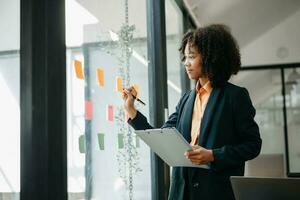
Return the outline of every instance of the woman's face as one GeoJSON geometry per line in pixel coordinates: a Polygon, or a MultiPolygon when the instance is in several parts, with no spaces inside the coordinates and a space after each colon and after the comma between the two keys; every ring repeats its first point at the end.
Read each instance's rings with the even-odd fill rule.
{"type": "Polygon", "coordinates": [[[185,67],[187,73],[190,79],[198,80],[200,78],[204,77],[203,73],[202,72],[203,65],[202,61],[202,57],[201,55],[195,47],[189,45],[189,43],[187,43],[187,45],[185,47],[184,54],[184,58],[183,63],[185,67]]]}

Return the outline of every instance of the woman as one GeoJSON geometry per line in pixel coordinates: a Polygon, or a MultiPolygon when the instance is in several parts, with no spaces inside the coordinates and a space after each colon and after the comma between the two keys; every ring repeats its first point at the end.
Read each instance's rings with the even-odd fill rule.
{"type": "MultiPolygon", "coordinates": [[[[212,200],[227,199],[234,199],[233,193],[230,182],[230,176],[240,176],[244,175],[244,171],[245,161],[252,159],[259,155],[262,142],[257,124],[254,120],[255,110],[252,104],[247,89],[232,84],[228,82],[232,74],[237,74],[241,66],[239,47],[225,25],[211,25],[186,33],[183,38],[180,49],[185,68],[189,78],[197,81],[195,88],[184,94],[177,105],[175,113],[172,114],[162,128],[169,127],[176,127],[183,136],[192,145],[193,150],[185,153],[186,157],[196,164],[208,164],[210,169],[179,167],[173,168],[169,199],[175,200],[198,199],[212,200]]],[[[132,87],[123,91],[124,107],[129,117],[128,123],[136,130],[147,129],[152,128],[145,117],[138,111],[134,108],[134,99],[132,95],[136,95],[136,91],[132,87]]]]}

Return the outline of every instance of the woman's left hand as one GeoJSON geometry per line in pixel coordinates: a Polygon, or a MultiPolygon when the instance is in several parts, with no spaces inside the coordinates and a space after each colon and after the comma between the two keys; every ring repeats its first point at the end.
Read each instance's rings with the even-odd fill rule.
{"type": "Polygon", "coordinates": [[[214,161],[213,153],[212,150],[209,150],[197,145],[193,145],[195,146],[192,146],[193,150],[185,152],[185,154],[184,154],[192,163],[200,165],[201,164],[206,164],[206,163],[214,161]]]}

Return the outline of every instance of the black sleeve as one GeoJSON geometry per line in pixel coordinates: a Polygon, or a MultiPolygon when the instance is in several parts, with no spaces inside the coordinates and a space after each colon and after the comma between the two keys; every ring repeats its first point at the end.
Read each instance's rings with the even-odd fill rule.
{"type": "Polygon", "coordinates": [[[143,114],[138,111],[137,110],[137,114],[134,119],[129,118],[128,121],[128,122],[135,130],[139,130],[152,129],[153,127],[148,123],[147,119],[143,114]]]}
{"type": "Polygon", "coordinates": [[[180,114],[183,108],[184,104],[186,101],[189,95],[190,91],[188,92],[187,92],[182,96],[177,105],[174,113],[171,114],[168,119],[162,127],[163,128],[176,127],[178,120],[180,114]]]}
{"type": "Polygon", "coordinates": [[[244,87],[238,91],[236,96],[234,100],[233,110],[235,131],[239,142],[235,145],[226,145],[222,147],[217,149],[213,149],[214,160],[211,164],[211,168],[218,171],[224,169],[228,168],[242,165],[245,161],[250,160],[254,158],[259,155],[261,148],[262,141],[260,137],[259,129],[257,124],[254,120],[255,114],[255,110],[250,99],[248,91],[244,87]]]}
{"type": "MultiPolygon", "coordinates": [[[[162,127],[162,128],[175,127],[177,123],[178,117],[181,109],[189,94],[189,92],[186,92],[181,98],[179,102],[176,107],[176,111],[172,114],[170,116],[167,121],[166,121],[162,127]]],[[[143,114],[138,111],[136,117],[133,119],[129,119],[128,122],[135,130],[139,130],[152,129],[153,127],[148,123],[147,119],[143,114]]]]}

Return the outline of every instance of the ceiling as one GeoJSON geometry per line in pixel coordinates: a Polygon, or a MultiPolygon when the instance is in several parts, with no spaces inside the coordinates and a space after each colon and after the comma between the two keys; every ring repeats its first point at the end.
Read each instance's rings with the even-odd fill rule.
{"type": "Polygon", "coordinates": [[[233,34],[239,42],[241,48],[243,47],[269,30],[292,15],[300,9],[300,1],[296,0],[253,0],[249,1],[243,0],[184,0],[184,4],[190,13],[197,26],[201,26],[213,23],[223,23],[227,25],[231,28],[233,34]]]}
{"type": "MultiPolygon", "coordinates": [[[[242,56],[254,60],[258,60],[257,52],[253,53],[253,49],[258,50],[257,39],[268,37],[270,30],[274,30],[274,27],[280,27],[280,25],[296,13],[300,11],[300,1],[296,0],[253,0],[249,1],[243,0],[183,0],[185,5],[197,26],[202,26],[213,23],[223,23],[227,25],[231,28],[232,33],[238,42],[242,52],[248,46],[255,47],[250,49],[251,53],[247,52],[243,52],[242,56]]],[[[75,0],[81,5],[99,21],[92,26],[107,30],[117,31],[124,21],[124,4],[120,4],[120,0],[113,0],[108,3],[103,3],[93,0],[75,0]],[[107,12],[112,10],[115,11],[110,14],[107,12]]],[[[259,104],[264,102],[271,96],[275,94],[280,94],[280,84],[271,84],[272,80],[280,74],[272,72],[271,70],[263,72],[253,72],[241,73],[234,79],[237,84],[246,86],[252,94],[252,98],[255,104],[259,104]]],[[[146,8],[145,1],[133,0],[129,0],[129,18],[130,24],[134,24],[139,32],[139,36],[146,36],[146,8]]],[[[166,7],[166,24],[174,33],[176,29],[176,12],[167,8],[173,7],[168,4],[166,7]]],[[[279,48],[279,43],[270,48],[266,51],[272,52],[279,48]]],[[[273,41],[277,38],[274,36],[267,45],[272,45],[273,41]]],[[[100,32],[93,30],[84,32],[100,32]]],[[[294,38],[290,43],[295,43],[294,38]]],[[[172,2],[172,0],[167,0],[166,2],[172,2]]],[[[261,57],[265,58],[268,56],[264,55],[261,57]]],[[[266,46],[264,43],[260,46],[266,46]]],[[[273,57],[269,56],[271,61],[273,57]]],[[[94,38],[89,36],[88,38],[94,38]]]]}
{"type": "MultiPolygon", "coordinates": [[[[272,63],[276,58],[276,56],[271,57],[282,44],[285,48],[299,60],[300,55],[299,48],[294,50],[292,46],[299,45],[298,34],[300,32],[300,19],[299,21],[300,1],[296,0],[253,0],[249,1],[243,0],[184,0],[185,5],[195,23],[199,27],[214,23],[221,23],[229,26],[233,35],[237,40],[241,50],[243,60],[258,60],[260,56],[262,58],[270,57],[267,61],[272,63]],[[287,22],[291,19],[295,18],[293,22],[287,22]],[[293,26],[299,27],[295,29],[293,26]]],[[[242,72],[232,78],[233,82],[239,85],[244,86],[248,89],[255,105],[263,104],[271,97],[275,95],[281,95],[280,74],[278,70],[268,70],[266,71],[250,71],[242,72]]]]}

